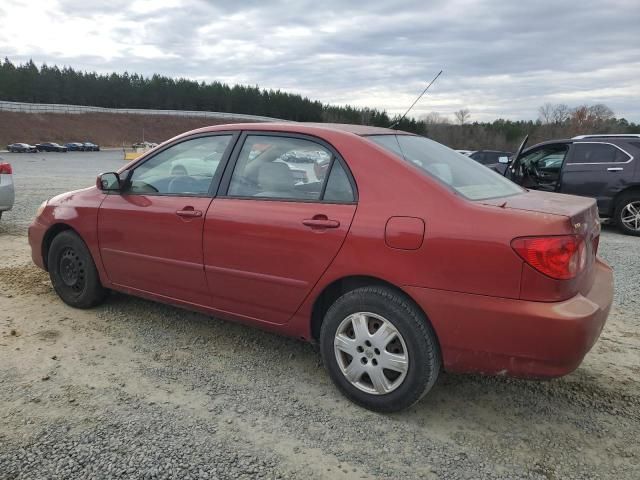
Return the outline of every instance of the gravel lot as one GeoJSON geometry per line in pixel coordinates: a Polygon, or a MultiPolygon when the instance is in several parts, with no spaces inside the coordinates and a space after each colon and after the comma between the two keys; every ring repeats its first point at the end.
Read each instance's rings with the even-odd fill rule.
{"type": "Polygon", "coordinates": [[[57,193],[92,184],[98,172],[113,170],[122,165],[121,152],[0,155],[13,163],[17,205],[0,222],[0,478],[301,478],[413,478],[640,479],[640,296],[640,239],[623,236],[606,227],[601,240],[601,255],[616,269],[615,307],[600,340],[575,374],[554,381],[538,382],[475,376],[442,375],[433,391],[410,411],[387,416],[368,412],[346,401],[331,384],[320,363],[320,357],[310,345],[186,311],[114,293],[103,306],[89,311],[72,310],[57,299],[45,274],[31,265],[25,230],[38,204],[57,193]]]}

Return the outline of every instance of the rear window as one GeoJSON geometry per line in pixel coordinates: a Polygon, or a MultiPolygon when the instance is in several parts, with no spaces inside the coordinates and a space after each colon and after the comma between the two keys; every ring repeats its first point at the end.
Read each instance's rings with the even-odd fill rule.
{"type": "Polygon", "coordinates": [[[447,185],[466,198],[472,200],[478,200],[515,195],[524,192],[522,188],[497,173],[469,158],[443,145],[424,137],[408,135],[374,135],[367,138],[415,166],[432,177],[447,185]]]}

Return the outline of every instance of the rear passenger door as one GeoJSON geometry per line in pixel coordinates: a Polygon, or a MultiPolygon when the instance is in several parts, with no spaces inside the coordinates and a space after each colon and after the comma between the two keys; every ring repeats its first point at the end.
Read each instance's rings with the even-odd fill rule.
{"type": "Polygon", "coordinates": [[[203,242],[205,271],[214,309],[248,320],[280,324],[288,321],[337,254],[344,241],[356,209],[357,194],[354,182],[344,162],[330,146],[312,137],[256,132],[242,135],[224,175],[219,194],[214,200],[206,215],[203,242]]]}
{"type": "Polygon", "coordinates": [[[592,197],[596,199],[601,213],[606,215],[610,214],[613,198],[617,192],[624,188],[626,175],[632,175],[632,169],[630,164],[632,157],[625,151],[613,144],[601,142],[581,142],[572,144],[562,172],[560,192],[570,194],[592,197]]]}

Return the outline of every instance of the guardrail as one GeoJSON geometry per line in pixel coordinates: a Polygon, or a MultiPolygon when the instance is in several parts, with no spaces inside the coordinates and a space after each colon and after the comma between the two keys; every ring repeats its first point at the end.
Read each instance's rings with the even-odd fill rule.
{"type": "Polygon", "coordinates": [[[110,108],[89,106],[61,104],[45,104],[4,101],[0,101],[0,111],[32,113],[55,113],[68,114],[101,113],[132,114],[141,115],[158,115],[211,118],[224,119],[235,119],[266,122],[283,121],[277,118],[244,114],[223,112],[201,111],[171,110],[135,109],[110,108]]]}

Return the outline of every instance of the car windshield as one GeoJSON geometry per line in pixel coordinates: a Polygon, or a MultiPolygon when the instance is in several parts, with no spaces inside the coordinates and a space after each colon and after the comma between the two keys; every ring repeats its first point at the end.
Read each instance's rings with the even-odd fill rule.
{"type": "Polygon", "coordinates": [[[515,195],[524,192],[522,188],[499,174],[469,158],[443,145],[424,137],[411,135],[387,135],[369,135],[368,139],[417,167],[434,178],[450,187],[455,191],[470,200],[478,200],[515,195]]]}

